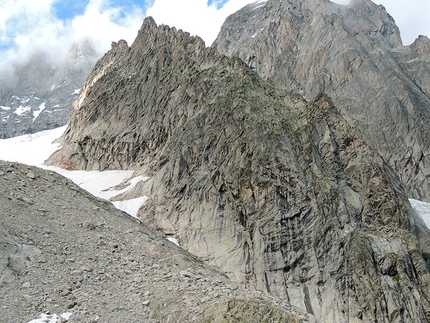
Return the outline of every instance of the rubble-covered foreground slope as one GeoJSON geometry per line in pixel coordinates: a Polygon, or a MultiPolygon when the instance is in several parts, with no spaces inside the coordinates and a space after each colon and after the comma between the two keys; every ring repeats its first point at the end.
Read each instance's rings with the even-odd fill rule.
{"type": "Polygon", "coordinates": [[[347,123],[327,96],[320,94],[308,104],[299,95],[281,90],[262,79],[239,59],[223,56],[213,48],[206,48],[202,40],[166,26],[157,26],[151,18],[146,18],[132,47],[121,41],[99,61],[84,85],[63,138],[63,148],[49,158],[51,163],[65,167],[85,169],[134,168],[150,176],[149,184],[138,189],[151,196],[139,213],[143,222],[167,234],[176,235],[185,249],[220,268],[242,284],[286,301],[313,315],[322,322],[427,322],[429,307],[429,275],[430,239],[429,231],[410,206],[401,183],[393,171],[363,140],[359,132],[347,123]]]}
{"type": "Polygon", "coordinates": [[[54,314],[73,313],[67,322],[275,322],[315,322],[311,316],[294,309],[284,302],[266,297],[262,293],[246,291],[215,268],[205,265],[202,261],[154,233],[141,223],[114,208],[111,204],[93,197],[65,178],[57,174],[16,163],[0,162],[0,187],[3,193],[0,197],[1,214],[0,223],[0,322],[27,322],[38,317],[40,313],[54,314]]]}
{"type": "Polygon", "coordinates": [[[312,100],[318,93],[323,92],[330,96],[342,115],[360,130],[368,144],[384,158],[406,185],[410,197],[423,200],[430,200],[430,152],[429,148],[430,128],[430,40],[424,36],[419,36],[411,46],[403,46],[398,28],[394,20],[382,5],[377,5],[370,0],[351,0],[349,5],[340,5],[327,0],[269,0],[263,4],[250,4],[227,18],[213,46],[225,55],[240,57],[262,77],[271,80],[278,86],[301,93],[307,100],[312,100]]]}

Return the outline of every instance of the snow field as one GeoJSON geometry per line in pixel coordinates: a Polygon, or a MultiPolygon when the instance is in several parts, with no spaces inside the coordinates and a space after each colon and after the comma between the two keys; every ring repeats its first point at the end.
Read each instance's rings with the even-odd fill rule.
{"type": "MultiPolygon", "coordinates": [[[[116,196],[134,188],[136,184],[142,181],[146,181],[148,177],[139,176],[133,177],[133,170],[127,170],[91,171],[71,171],[62,169],[57,167],[47,166],[44,162],[50,155],[60,148],[59,144],[53,142],[63,134],[67,127],[65,126],[51,130],[43,131],[38,133],[0,140],[0,159],[6,161],[17,162],[54,171],[68,178],[79,186],[95,196],[108,200],[116,196]],[[123,189],[115,189],[122,184],[123,189]]],[[[143,196],[134,199],[119,201],[113,203],[116,207],[134,217],[137,217],[137,211],[148,198],[143,196]]]]}

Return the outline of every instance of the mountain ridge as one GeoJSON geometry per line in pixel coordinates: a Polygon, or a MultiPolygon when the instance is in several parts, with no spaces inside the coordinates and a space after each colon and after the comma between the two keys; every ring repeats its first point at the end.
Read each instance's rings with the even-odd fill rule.
{"type": "Polygon", "coordinates": [[[130,47],[123,41],[118,42],[98,63],[84,85],[67,129],[62,138],[63,147],[49,158],[49,163],[72,169],[95,169],[132,168],[152,177],[144,186],[137,189],[149,193],[149,199],[138,214],[142,221],[163,234],[175,235],[185,249],[216,265],[243,284],[286,300],[324,322],[364,321],[389,322],[427,322],[430,233],[410,206],[405,189],[389,165],[367,145],[361,134],[340,115],[338,108],[326,94],[320,93],[308,103],[298,94],[280,89],[260,77],[239,58],[228,58],[213,48],[207,48],[201,39],[167,26],[157,26],[152,18],[146,18],[135,41],[130,47]]]}

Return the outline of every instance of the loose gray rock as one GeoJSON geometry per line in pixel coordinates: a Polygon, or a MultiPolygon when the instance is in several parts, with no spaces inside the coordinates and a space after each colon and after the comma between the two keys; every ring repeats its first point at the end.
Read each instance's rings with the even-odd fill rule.
{"type": "Polygon", "coordinates": [[[2,213],[0,220],[0,263],[1,267],[0,308],[2,322],[28,322],[39,317],[43,313],[52,318],[57,315],[59,322],[66,322],[59,314],[70,313],[69,323],[96,321],[106,323],[135,322],[167,322],[171,320],[183,322],[202,321],[215,317],[221,319],[227,309],[223,307],[214,315],[206,311],[238,298],[257,302],[268,302],[276,311],[304,318],[304,322],[316,322],[304,313],[293,308],[286,302],[273,301],[267,297],[245,290],[236,283],[232,283],[219,269],[209,266],[196,257],[179,248],[172,248],[164,239],[135,219],[116,209],[110,204],[94,197],[59,175],[31,167],[39,182],[36,189],[32,184],[33,180],[27,176],[28,166],[0,161],[0,172],[12,165],[18,181],[9,181],[0,176],[0,189],[39,196],[34,205],[27,205],[15,200],[9,200],[4,194],[0,194],[2,213]],[[205,281],[200,280],[193,284],[179,278],[182,271],[201,273],[205,281]],[[23,256],[26,266],[17,268],[8,262],[12,255],[23,256]],[[98,223],[102,219],[105,225],[93,230],[83,230],[81,226],[83,222],[98,223]],[[220,288],[232,284],[237,288],[233,291],[220,288]],[[210,283],[216,280],[222,284],[215,289],[210,283]],[[111,244],[117,247],[113,254],[111,244]],[[205,296],[207,301],[200,302],[205,296]],[[45,210],[42,216],[40,208],[45,210]]]}

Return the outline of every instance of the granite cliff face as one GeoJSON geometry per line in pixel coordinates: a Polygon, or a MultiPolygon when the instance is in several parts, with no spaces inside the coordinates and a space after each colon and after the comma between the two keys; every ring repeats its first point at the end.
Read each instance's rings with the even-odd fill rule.
{"type": "Polygon", "coordinates": [[[318,93],[324,92],[329,95],[344,117],[361,131],[365,139],[392,167],[406,185],[410,197],[430,200],[429,154],[430,122],[430,73],[429,68],[430,40],[422,35],[410,46],[403,47],[399,31],[393,19],[384,8],[368,0],[352,0],[347,7],[325,0],[268,0],[249,5],[227,18],[213,46],[226,55],[240,57],[262,77],[271,80],[278,86],[299,92],[308,100],[312,100],[318,93]]]}
{"type": "Polygon", "coordinates": [[[176,236],[184,248],[223,270],[234,280],[297,306],[322,322],[428,322],[429,298],[430,232],[409,205],[404,187],[390,166],[366,144],[358,131],[347,123],[329,97],[320,93],[308,104],[300,95],[280,89],[262,79],[240,59],[226,57],[213,48],[206,48],[202,40],[167,26],[157,26],[151,18],[146,18],[131,48],[123,41],[113,44],[112,48],[96,65],[83,87],[63,139],[63,148],[50,157],[49,163],[72,169],[99,169],[132,168],[151,176],[146,186],[137,188],[135,194],[149,194],[150,198],[139,212],[142,221],[165,234],[176,236]]]}
{"type": "Polygon", "coordinates": [[[14,65],[14,74],[6,79],[0,79],[0,139],[55,128],[66,124],[73,110],[71,105],[77,98],[82,84],[90,73],[98,57],[90,42],[86,40],[72,46],[63,61],[54,67],[46,55],[41,53],[33,55],[27,63],[14,65]]]}

